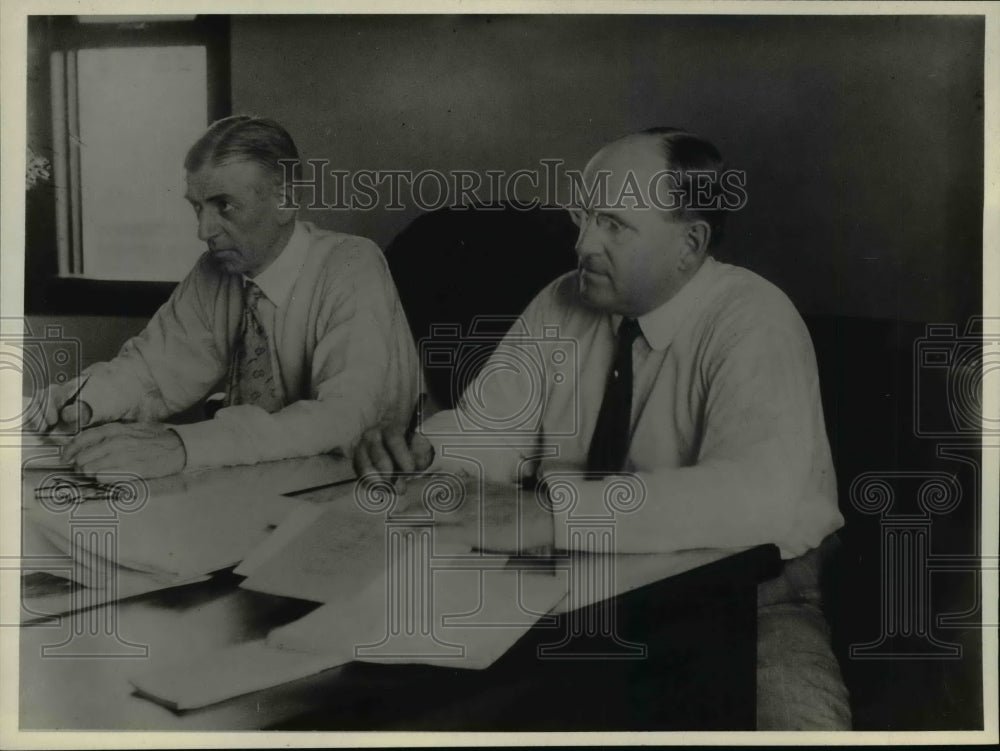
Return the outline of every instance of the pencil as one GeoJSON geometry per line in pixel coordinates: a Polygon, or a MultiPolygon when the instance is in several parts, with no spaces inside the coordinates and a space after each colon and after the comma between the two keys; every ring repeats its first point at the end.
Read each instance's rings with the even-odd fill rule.
{"type": "MultiPolygon", "coordinates": [[[[61,416],[62,409],[75,403],[89,379],[89,374],[88,376],[81,378],[80,384],[69,398],[62,405],[59,410],[61,416]]],[[[49,435],[55,428],[58,424],[58,418],[57,422],[47,428],[43,435],[49,435]]]]}

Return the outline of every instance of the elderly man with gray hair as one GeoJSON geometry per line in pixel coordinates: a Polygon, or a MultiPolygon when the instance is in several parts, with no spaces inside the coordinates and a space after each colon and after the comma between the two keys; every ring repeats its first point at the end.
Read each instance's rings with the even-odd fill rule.
{"type": "Polygon", "coordinates": [[[80,379],[49,387],[43,428],[78,424],[85,428],[63,446],[62,457],[86,474],[126,470],[152,477],[203,467],[253,463],[341,450],[349,454],[365,427],[387,420],[406,420],[415,401],[417,366],[411,334],[382,254],[373,242],[298,221],[283,163],[295,165],[300,157],[291,136],[276,122],[259,117],[235,116],[215,122],[187,153],[187,198],[197,218],[199,236],[208,249],[140,334],[126,343],[115,359],[87,368],[80,379]],[[220,385],[225,394],[223,405],[209,421],[172,426],[161,421],[203,400],[220,385]]]}

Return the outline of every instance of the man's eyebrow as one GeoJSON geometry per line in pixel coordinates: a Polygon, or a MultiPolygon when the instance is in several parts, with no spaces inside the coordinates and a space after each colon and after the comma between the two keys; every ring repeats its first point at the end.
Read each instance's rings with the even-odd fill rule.
{"type": "Polygon", "coordinates": [[[213,195],[207,197],[201,201],[196,201],[191,197],[185,193],[185,198],[188,202],[193,204],[198,203],[218,203],[222,202],[233,203],[235,200],[233,196],[225,193],[221,193],[213,195]]]}
{"type": "Polygon", "coordinates": [[[607,209],[597,209],[592,212],[596,215],[604,216],[610,218],[619,223],[632,229],[633,225],[622,213],[607,209]]]}

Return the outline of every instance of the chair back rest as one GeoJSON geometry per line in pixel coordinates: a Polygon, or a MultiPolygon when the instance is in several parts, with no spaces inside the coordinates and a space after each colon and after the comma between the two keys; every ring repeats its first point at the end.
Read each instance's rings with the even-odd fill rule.
{"type": "Polygon", "coordinates": [[[575,241],[578,232],[567,211],[557,207],[526,207],[505,203],[469,207],[440,209],[418,217],[390,243],[385,254],[419,353],[433,353],[434,363],[422,363],[425,389],[441,408],[451,408],[514,320],[546,284],[576,266],[575,241]],[[474,337],[477,346],[469,348],[467,340],[474,337]]]}

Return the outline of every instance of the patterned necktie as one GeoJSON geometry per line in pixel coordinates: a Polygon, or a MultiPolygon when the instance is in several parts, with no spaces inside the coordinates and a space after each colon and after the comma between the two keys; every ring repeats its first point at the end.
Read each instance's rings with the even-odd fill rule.
{"type": "Polygon", "coordinates": [[[619,326],[617,348],[590,446],[587,465],[588,471],[603,475],[617,473],[623,470],[630,442],[631,415],[633,382],[632,349],[634,341],[642,332],[636,319],[624,318],[619,326]]]}
{"type": "Polygon", "coordinates": [[[281,387],[275,380],[267,334],[262,324],[258,307],[263,294],[256,284],[248,280],[245,287],[245,300],[242,333],[236,344],[230,378],[229,401],[231,405],[248,404],[258,406],[270,413],[281,409],[284,405],[281,387]]]}

